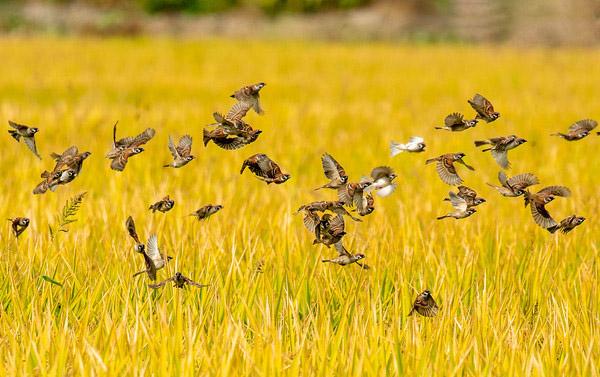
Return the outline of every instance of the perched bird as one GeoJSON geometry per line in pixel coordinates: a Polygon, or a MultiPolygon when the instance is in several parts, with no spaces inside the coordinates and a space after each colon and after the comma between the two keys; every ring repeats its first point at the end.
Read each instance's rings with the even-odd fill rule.
{"type": "Polygon", "coordinates": [[[391,158],[403,152],[408,152],[417,153],[425,151],[426,145],[423,138],[418,136],[410,137],[408,142],[404,144],[399,143],[392,141],[390,144],[390,150],[391,158]]]}
{"type": "Polygon", "coordinates": [[[154,212],[159,211],[163,213],[165,213],[172,209],[175,205],[175,201],[170,198],[169,195],[167,195],[159,201],[151,205],[150,205],[149,209],[154,213],[154,212]]]}
{"type": "Polygon", "coordinates": [[[174,144],[171,136],[169,136],[169,149],[173,157],[173,162],[169,164],[163,165],[163,167],[169,167],[178,168],[182,167],[187,164],[195,158],[191,153],[192,141],[192,137],[189,135],[185,135],[180,138],[177,146],[174,144]]]}
{"type": "Polygon", "coordinates": [[[195,216],[198,220],[202,220],[207,219],[214,214],[221,210],[224,207],[221,205],[214,205],[211,204],[204,206],[197,210],[189,216],[195,216]]]}
{"type": "Polygon", "coordinates": [[[468,217],[475,213],[476,209],[468,206],[467,201],[459,196],[453,192],[449,192],[450,201],[455,210],[454,211],[443,216],[437,217],[437,220],[445,219],[446,218],[463,219],[468,217]]]}
{"type": "Polygon", "coordinates": [[[423,316],[429,317],[433,317],[437,315],[439,309],[429,290],[425,290],[417,296],[409,313],[408,316],[411,316],[415,311],[423,316]]]}
{"type": "Polygon", "coordinates": [[[128,232],[128,234],[132,237],[136,244],[134,248],[136,252],[145,254],[145,246],[143,242],[141,242],[137,233],[135,225],[133,218],[129,216],[126,221],[126,228],[128,232]]]}
{"type": "MultiPolygon", "coordinates": [[[[314,244],[321,243],[328,247],[333,244],[335,244],[340,241],[346,233],[345,230],[345,224],[342,215],[337,215],[333,216],[327,213],[322,215],[318,222],[312,231],[314,232],[315,236],[314,244]]],[[[310,230],[310,225],[305,220],[305,226],[310,230]]]]}
{"type": "Polygon", "coordinates": [[[177,272],[174,276],[161,282],[157,284],[149,284],[148,286],[155,289],[163,287],[166,283],[173,282],[174,287],[179,288],[183,288],[187,284],[201,288],[209,286],[207,285],[200,284],[186,277],[179,272],[177,272]]]}
{"type": "Polygon", "coordinates": [[[479,121],[476,119],[468,120],[464,119],[463,115],[459,113],[453,113],[446,116],[444,122],[444,126],[439,127],[435,127],[435,129],[446,130],[455,132],[459,131],[463,131],[469,128],[475,127],[479,121]]]}
{"type": "Polygon", "coordinates": [[[372,184],[365,188],[365,192],[376,191],[378,196],[385,197],[389,195],[394,192],[397,186],[393,181],[397,176],[391,168],[387,166],[380,166],[373,169],[371,173],[371,180],[372,184]]]}
{"type": "Polygon", "coordinates": [[[568,233],[576,227],[580,225],[585,221],[585,217],[576,216],[575,214],[564,219],[557,225],[551,227],[546,229],[551,233],[555,233],[557,230],[561,230],[564,234],[568,233]]]}
{"type": "Polygon", "coordinates": [[[500,113],[496,112],[492,104],[486,98],[479,94],[475,94],[472,100],[468,100],[468,102],[471,106],[477,113],[477,114],[475,119],[482,119],[489,123],[494,121],[500,117],[500,113]]]}
{"type": "Polygon", "coordinates": [[[503,187],[496,186],[488,183],[488,185],[494,188],[502,195],[506,197],[517,197],[524,194],[527,188],[533,185],[539,184],[538,178],[534,175],[530,173],[526,173],[517,175],[508,179],[504,172],[500,171],[498,174],[498,178],[502,186],[503,187]]]}
{"type": "Polygon", "coordinates": [[[288,174],[283,174],[279,165],[272,160],[265,154],[259,153],[247,158],[243,163],[240,172],[241,175],[246,167],[261,180],[269,184],[273,183],[277,184],[281,184],[287,181],[291,176],[288,174]]]}
{"type": "Polygon", "coordinates": [[[508,151],[517,147],[522,144],[528,141],[515,135],[508,135],[510,136],[492,138],[487,140],[478,140],[474,142],[475,146],[478,147],[484,145],[491,145],[491,147],[482,150],[482,152],[491,151],[492,156],[496,161],[502,168],[507,169],[510,167],[510,163],[508,160],[507,153],[508,151]]]}
{"type": "Polygon", "coordinates": [[[262,82],[252,85],[246,86],[234,92],[230,97],[234,98],[240,102],[247,104],[254,109],[255,113],[262,114],[264,113],[260,105],[260,97],[259,92],[266,84],[262,82]]]}
{"type": "Polygon", "coordinates": [[[475,169],[471,166],[465,163],[463,159],[466,155],[462,153],[451,153],[442,155],[438,157],[426,160],[426,165],[436,161],[436,169],[439,176],[443,182],[449,185],[459,185],[463,183],[463,181],[457,173],[454,163],[459,163],[463,165],[469,169],[469,170],[474,171],[475,169]]]}
{"type": "Polygon", "coordinates": [[[106,156],[107,158],[112,160],[111,169],[118,171],[123,171],[130,157],[143,152],[145,150],[140,146],[143,145],[153,138],[155,134],[155,130],[151,128],[148,128],[135,137],[129,137],[118,140],[116,138],[117,121],[113,128],[113,146],[106,156]]]}
{"type": "Polygon", "coordinates": [[[37,150],[35,139],[35,134],[40,130],[35,127],[29,127],[25,125],[19,124],[9,120],[8,123],[15,130],[9,130],[8,132],[18,143],[22,137],[27,147],[40,159],[42,159],[37,150]]]}
{"type": "MultiPolygon", "coordinates": [[[[138,272],[133,275],[133,278],[143,273],[147,273],[149,278],[155,282],[157,271],[165,267],[167,261],[172,259],[171,257],[165,256],[161,254],[158,245],[157,236],[154,234],[149,237],[145,250],[141,251],[144,257],[146,269],[138,272]]],[[[137,251],[137,245],[136,248],[137,251]]]]}
{"type": "Polygon", "coordinates": [[[329,154],[325,153],[321,158],[322,162],[322,166],[324,171],[325,176],[331,181],[326,184],[315,189],[316,190],[323,189],[321,188],[337,189],[343,185],[348,181],[348,177],[343,167],[329,154]]]}
{"type": "Polygon", "coordinates": [[[303,205],[297,210],[297,214],[301,211],[305,211],[305,214],[312,212],[322,212],[329,211],[341,216],[349,216],[352,220],[360,222],[363,221],[352,216],[344,207],[344,202],[340,201],[318,201],[303,205]]]}
{"type": "Polygon", "coordinates": [[[359,263],[358,261],[365,258],[365,254],[360,253],[352,255],[343,245],[341,241],[340,241],[335,244],[335,248],[338,253],[338,257],[331,259],[322,259],[322,263],[334,263],[339,265],[344,266],[355,263],[365,270],[371,268],[368,265],[359,263]]]}
{"type": "MultiPolygon", "coordinates": [[[[462,185],[457,187],[458,191],[457,196],[465,200],[469,208],[474,207],[486,202],[485,198],[478,197],[476,191],[466,186],[462,185]]],[[[451,198],[445,198],[444,201],[451,201],[451,198]]]]}
{"type": "Polygon", "coordinates": [[[12,230],[14,234],[17,239],[27,228],[29,226],[30,222],[29,218],[23,217],[17,217],[13,219],[8,219],[11,223],[12,230]]]}
{"type": "Polygon", "coordinates": [[[551,136],[558,136],[568,141],[574,141],[582,139],[588,135],[597,125],[597,121],[590,119],[584,119],[576,122],[570,126],[567,134],[557,133],[551,134],[551,136]]]}
{"type": "Polygon", "coordinates": [[[554,227],[558,225],[554,219],[551,216],[545,207],[549,203],[557,196],[566,197],[570,196],[571,192],[567,187],[561,186],[550,186],[544,188],[536,193],[532,193],[528,191],[525,191],[524,196],[525,202],[525,206],[530,205],[532,215],[535,222],[541,227],[546,229],[554,227]]]}

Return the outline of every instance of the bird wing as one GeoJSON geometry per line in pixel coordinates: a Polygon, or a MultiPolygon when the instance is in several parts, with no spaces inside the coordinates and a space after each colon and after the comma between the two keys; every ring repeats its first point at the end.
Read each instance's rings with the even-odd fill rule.
{"type": "Polygon", "coordinates": [[[577,132],[584,131],[590,131],[594,129],[597,125],[597,121],[590,119],[584,119],[586,120],[581,120],[576,122],[569,127],[570,132],[571,131],[577,132]]]}
{"type": "Polygon", "coordinates": [[[10,120],[8,122],[11,127],[17,129],[17,130],[23,132],[21,131],[26,131],[29,127],[25,125],[21,124],[19,124],[10,120]]]}
{"type": "Polygon", "coordinates": [[[453,126],[462,125],[463,123],[463,115],[459,113],[454,113],[447,115],[444,121],[445,126],[452,128],[453,126]]]}
{"type": "Polygon", "coordinates": [[[423,141],[425,140],[421,137],[417,136],[413,136],[409,138],[409,143],[413,144],[417,144],[425,142],[423,141]]]}
{"type": "Polygon", "coordinates": [[[252,106],[246,102],[236,102],[238,103],[234,104],[227,114],[226,118],[233,121],[240,120],[245,116],[252,106]]]}
{"type": "Polygon", "coordinates": [[[564,197],[568,197],[572,194],[569,188],[562,186],[548,186],[539,191],[538,194],[550,194],[556,196],[564,197]]]}
{"type": "Polygon", "coordinates": [[[554,220],[545,208],[544,204],[534,202],[530,204],[532,216],[535,222],[541,227],[546,229],[557,225],[556,221],[554,220]]]}
{"type": "Polygon", "coordinates": [[[126,221],[126,227],[129,234],[134,240],[137,244],[141,243],[138,236],[135,225],[134,221],[131,216],[129,216],[126,221]]]}
{"type": "Polygon", "coordinates": [[[35,139],[32,135],[32,137],[24,137],[23,139],[28,148],[40,159],[41,159],[41,157],[38,152],[37,149],[35,139]]]}
{"type": "Polygon", "coordinates": [[[332,234],[338,234],[344,231],[345,227],[345,223],[343,217],[343,215],[339,214],[338,214],[332,218],[329,222],[329,228],[332,234]]]}
{"type": "Polygon", "coordinates": [[[498,151],[493,149],[492,148],[491,153],[493,157],[496,161],[502,168],[507,169],[510,167],[510,163],[508,160],[507,151],[505,150],[498,151]]]}
{"type": "Polygon", "coordinates": [[[339,200],[347,205],[352,205],[353,201],[354,201],[354,197],[351,197],[349,191],[349,185],[347,184],[343,186],[338,188],[338,198],[339,200]]]}
{"type": "Polygon", "coordinates": [[[129,155],[126,150],[124,150],[117,154],[117,156],[112,159],[111,165],[111,169],[118,171],[123,171],[128,161],[129,155]]]}
{"type": "Polygon", "coordinates": [[[476,191],[466,186],[458,186],[458,196],[462,197],[463,198],[476,198],[477,194],[476,191]]]}
{"type": "Polygon", "coordinates": [[[513,189],[522,190],[530,186],[534,185],[539,184],[538,178],[534,175],[530,173],[525,173],[514,176],[507,180],[507,185],[502,184],[506,187],[513,189]]]}
{"type": "Polygon", "coordinates": [[[184,281],[188,284],[194,286],[202,288],[202,287],[206,287],[207,285],[200,284],[184,276],[183,277],[184,281]]]}
{"type": "Polygon", "coordinates": [[[322,162],[322,166],[324,171],[325,176],[329,179],[333,181],[340,181],[342,176],[346,175],[345,171],[341,165],[329,154],[325,153],[321,158],[322,162]]]}
{"type": "Polygon", "coordinates": [[[439,176],[444,183],[451,185],[457,185],[463,182],[461,178],[457,174],[455,167],[452,162],[446,159],[442,159],[436,163],[436,169],[439,176]]]}
{"type": "Polygon", "coordinates": [[[337,253],[338,251],[339,256],[346,256],[351,257],[352,255],[348,252],[344,246],[343,247],[342,241],[339,241],[333,245],[335,246],[337,253]]]}
{"type": "Polygon", "coordinates": [[[153,233],[148,240],[147,244],[146,253],[151,260],[154,267],[162,266],[164,264],[164,260],[160,253],[158,245],[157,236],[153,233]]]}
{"type": "Polygon", "coordinates": [[[372,179],[376,181],[377,180],[384,177],[388,177],[394,173],[392,169],[388,166],[381,166],[374,168],[371,173],[371,175],[372,179]]]}
{"type": "Polygon", "coordinates": [[[468,206],[467,201],[464,199],[460,197],[453,192],[449,192],[449,195],[450,201],[452,205],[456,210],[461,212],[465,212],[468,206]]]}
{"type": "Polygon", "coordinates": [[[192,142],[192,138],[191,136],[186,134],[187,135],[182,136],[179,141],[178,146],[175,148],[180,157],[185,157],[190,156],[191,152],[192,142]]]}
{"type": "Polygon", "coordinates": [[[155,289],[163,287],[166,284],[174,280],[174,277],[171,277],[159,283],[155,284],[148,284],[148,286],[155,289]]]}
{"type": "Polygon", "coordinates": [[[317,226],[320,220],[319,215],[314,212],[310,211],[306,211],[305,215],[303,219],[303,222],[306,228],[312,233],[314,233],[317,226]]]}
{"type": "Polygon", "coordinates": [[[226,137],[224,138],[218,138],[211,140],[215,143],[214,144],[223,149],[228,150],[235,150],[240,148],[246,145],[248,143],[241,137],[226,137]]]}
{"type": "Polygon", "coordinates": [[[155,130],[152,128],[148,128],[134,138],[132,140],[129,146],[132,147],[137,147],[142,145],[146,143],[153,138],[155,134],[155,130]]]}
{"type": "Polygon", "coordinates": [[[377,191],[377,195],[381,197],[385,197],[388,196],[394,192],[397,186],[395,183],[389,183],[381,188],[377,191]]]}
{"type": "Polygon", "coordinates": [[[173,158],[173,159],[177,159],[181,157],[180,156],[174,144],[171,136],[169,135],[168,147],[173,158]]]}

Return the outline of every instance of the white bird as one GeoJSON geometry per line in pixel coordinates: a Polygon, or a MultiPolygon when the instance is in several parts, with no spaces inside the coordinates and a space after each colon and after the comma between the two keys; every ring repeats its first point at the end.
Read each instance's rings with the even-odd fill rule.
{"type": "Polygon", "coordinates": [[[409,139],[408,143],[404,144],[399,143],[392,141],[390,144],[391,158],[403,152],[410,152],[414,153],[423,152],[425,149],[426,145],[423,138],[418,136],[414,136],[409,139]]]}

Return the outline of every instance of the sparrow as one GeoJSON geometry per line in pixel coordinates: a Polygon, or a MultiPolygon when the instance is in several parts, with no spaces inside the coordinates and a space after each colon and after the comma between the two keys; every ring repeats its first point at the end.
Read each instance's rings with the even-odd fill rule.
{"type": "MultiPolygon", "coordinates": [[[[486,202],[485,198],[478,197],[476,191],[466,186],[462,185],[457,187],[458,191],[457,196],[465,200],[467,203],[468,208],[474,207],[486,202]]],[[[446,201],[451,201],[450,197],[443,200],[446,201]]]]}
{"type": "Polygon", "coordinates": [[[253,129],[249,124],[245,123],[242,119],[250,108],[249,104],[238,102],[233,106],[225,117],[218,112],[212,113],[216,123],[209,125],[216,127],[212,130],[204,129],[203,134],[203,142],[206,147],[211,140],[218,146],[223,149],[230,150],[238,149],[257,140],[262,131],[253,129]]]}
{"type": "Polygon", "coordinates": [[[91,154],[91,152],[87,152],[79,153],[77,146],[71,146],[61,154],[55,153],[51,153],[51,157],[53,158],[56,163],[55,167],[53,172],[62,171],[70,169],[74,171],[76,176],[80,173],[83,163],[91,154]]]}
{"type": "Polygon", "coordinates": [[[574,141],[582,139],[587,136],[597,125],[597,121],[590,119],[584,119],[576,122],[570,126],[567,134],[557,133],[551,134],[551,136],[558,136],[568,141],[574,141]]]}
{"type": "Polygon", "coordinates": [[[348,183],[338,189],[338,197],[339,201],[345,205],[352,207],[364,207],[364,193],[366,188],[370,186],[372,182],[365,180],[358,183],[348,183]]]}
{"type": "Polygon", "coordinates": [[[549,203],[554,200],[556,196],[565,197],[570,196],[571,192],[567,187],[561,186],[550,186],[544,188],[536,193],[532,193],[528,191],[525,191],[524,196],[525,202],[525,206],[530,205],[532,215],[535,222],[541,227],[547,229],[558,225],[548,212],[545,207],[549,203]]]}
{"type": "Polygon", "coordinates": [[[322,263],[334,263],[339,265],[344,266],[354,263],[358,264],[361,268],[366,269],[370,269],[369,265],[359,263],[358,261],[365,258],[365,254],[359,253],[354,255],[347,251],[347,250],[343,245],[341,240],[334,245],[338,253],[338,257],[331,259],[322,259],[322,263]]]}
{"type": "Polygon", "coordinates": [[[113,128],[113,146],[106,156],[107,158],[112,160],[111,169],[118,171],[123,171],[125,168],[129,158],[142,152],[145,150],[141,146],[153,138],[155,134],[155,130],[152,128],[148,128],[135,137],[129,137],[118,140],[116,139],[117,121],[113,128]]]}
{"type": "MultiPolygon", "coordinates": [[[[146,269],[135,273],[133,276],[134,277],[147,272],[149,278],[154,282],[156,278],[157,271],[165,267],[167,261],[171,260],[173,258],[161,254],[158,245],[157,238],[158,237],[154,234],[149,237],[145,250],[141,252],[143,254],[145,263],[146,269]]],[[[138,247],[136,245],[136,252],[138,247]]]]}
{"type": "Polygon", "coordinates": [[[348,177],[343,167],[329,154],[325,153],[321,158],[323,170],[325,175],[330,181],[330,182],[326,184],[315,189],[318,190],[323,188],[336,189],[347,183],[348,177]]]}
{"type": "Polygon", "coordinates": [[[354,203],[358,212],[360,216],[365,216],[372,213],[375,210],[374,205],[374,198],[372,194],[370,193],[365,194],[367,195],[362,195],[359,201],[358,201],[354,203]]]}
{"type": "Polygon", "coordinates": [[[23,217],[17,217],[13,219],[8,219],[11,223],[12,230],[14,234],[17,239],[27,228],[29,226],[30,222],[29,218],[23,217]]]}
{"type": "Polygon", "coordinates": [[[435,129],[446,130],[454,132],[463,131],[469,128],[475,127],[479,121],[476,119],[468,120],[464,119],[463,115],[459,113],[453,113],[448,115],[447,115],[444,121],[444,126],[439,127],[435,127],[435,129]]]}
{"type": "Polygon", "coordinates": [[[77,170],[72,168],[68,168],[68,169],[50,173],[51,172],[45,171],[40,175],[44,180],[35,187],[33,191],[34,195],[42,194],[50,190],[53,192],[56,190],[59,185],[63,185],[68,183],[74,180],[77,176],[77,170]]]}
{"type": "Polygon", "coordinates": [[[234,92],[230,97],[235,99],[252,107],[257,114],[263,114],[264,112],[260,105],[260,97],[259,92],[266,84],[262,82],[252,85],[246,86],[234,92]]]}
{"type": "Polygon", "coordinates": [[[527,188],[533,185],[539,184],[538,178],[534,175],[530,173],[526,173],[517,175],[508,179],[504,172],[500,171],[498,174],[498,178],[502,186],[503,187],[496,186],[488,183],[488,185],[494,188],[502,195],[506,197],[517,197],[524,194],[527,188]]]}
{"type": "Polygon", "coordinates": [[[163,167],[168,167],[179,168],[184,166],[195,158],[191,153],[192,141],[192,137],[189,135],[185,135],[180,138],[177,146],[174,144],[171,136],[169,136],[169,142],[168,146],[171,153],[173,157],[173,162],[169,164],[163,165],[163,167]]]}
{"type": "Polygon", "coordinates": [[[205,206],[204,206],[194,212],[194,213],[190,214],[190,216],[195,216],[198,220],[202,220],[207,219],[214,214],[221,210],[224,207],[221,205],[214,205],[210,204],[205,206]]]}
{"type": "Polygon", "coordinates": [[[373,169],[371,173],[371,180],[372,184],[366,187],[364,191],[368,192],[377,190],[377,195],[381,197],[389,196],[389,195],[394,192],[397,186],[393,181],[397,176],[391,168],[387,166],[380,166],[373,169]]]}
{"type": "Polygon", "coordinates": [[[170,199],[169,195],[167,195],[159,201],[151,205],[150,205],[149,209],[152,210],[153,213],[157,211],[164,213],[168,212],[170,210],[174,207],[175,201],[171,199],[170,199]]]}
{"type": "Polygon", "coordinates": [[[482,150],[482,152],[491,151],[492,156],[496,161],[502,168],[507,169],[510,167],[510,162],[508,161],[507,154],[508,151],[517,147],[522,144],[528,141],[515,135],[508,135],[510,136],[492,138],[487,140],[478,140],[474,142],[475,146],[478,147],[484,145],[492,145],[492,147],[488,148],[482,150]]]}
{"type": "Polygon", "coordinates": [[[451,153],[442,155],[438,157],[426,160],[426,165],[436,161],[436,169],[439,176],[443,182],[449,185],[459,185],[463,183],[463,181],[458,175],[455,168],[454,163],[458,163],[462,164],[470,170],[472,171],[476,170],[473,167],[465,163],[463,159],[466,155],[461,152],[459,153],[451,153]]]}
{"type": "Polygon", "coordinates": [[[403,144],[392,141],[390,144],[390,152],[391,158],[403,152],[408,152],[417,153],[425,151],[426,145],[423,138],[418,136],[412,136],[407,143],[403,144]]]}
{"type": "Polygon", "coordinates": [[[241,175],[246,167],[261,180],[269,184],[273,183],[277,184],[281,184],[287,181],[291,176],[288,174],[283,174],[279,165],[272,160],[265,154],[259,153],[247,158],[243,163],[240,172],[241,175]]]}
{"type": "Polygon", "coordinates": [[[555,233],[557,230],[561,230],[564,234],[568,233],[576,227],[580,225],[585,221],[585,217],[581,217],[573,215],[564,219],[557,225],[551,227],[546,229],[551,233],[555,233]]]}
{"type": "MultiPolygon", "coordinates": [[[[315,235],[315,239],[312,244],[317,244],[321,243],[328,247],[340,241],[346,233],[345,230],[345,225],[342,214],[333,216],[330,214],[323,214],[312,231],[315,235]]],[[[305,226],[311,231],[310,227],[305,220],[305,226]]]]}
{"type": "Polygon", "coordinates": [[[209,286],[207,285],[200,284],[186,277],[179,272],[177,272],[174,276],[161,282],[157,284],[148,284],[148,286],[155,289],[163,287],[167,282],[173,282],[174,287],[179,288],[183,288],[187,284],[201,288],[209,286]]]}
{"type": "Polygon", "coordinates": [[[41,160],[41,156],[39,154],[37,150],[35,139],[35,134],[40,130],[35,127],[29,127],[25,125],[19,124],[9,120],[8,123],[15,130],[9,130],[8,132],[18,143],[22,137],[27,147],[41,160]]]}
{"type": "Polygon", "coordinates": [[[408,316],[411,316],[415,311],[419,314],[423,316],[429,317],[433,317],[437,315],[439,308],[432,296],[430,290],[425,290],[417,296],[409,313],[408,316]]]}
{"type": "Polygon", "coordinates": [[[346,215],[350,217],[353,221],[361,222],[361,220],[352,216],[344,207],[344,202],[340,201],[319,201],[300,206],[296,213],[298,213],[303,210],[306,214],[310,212],[321,212],[330,211],[338,215],[342,216],[346,215]]]}
{"type": "Polygon", "coordinates": [[[495,111],[493,105],[486,98],[479,94],[475,94],[472,100],[468,100],[468,102],[471,106],[477,113],[475,120],[482,119],[489,123],[494,121],[500,117],[500,113],[495,111]]]}
{"type": "Polygon", "coordinates": [[[135,251],[139,253],[145,254],[145,247],[144,243],[141,242],[137,233],[134,221],[131,216],[129,216],[126,221],[126,228],[128,232],[128,234],[132,237],[136,244],[134,248],[135,251]]]}
{"type": "Polygon", "coordinates": [[[455,210],[454,211],[443,216],[437,217],[437,220],[445,219],[446,218],[463,219],[468,217],[475,213],[476,209],[468,206],[467,201],[459,196],[453,192],[449,192],[450,201],[455,210]]]}

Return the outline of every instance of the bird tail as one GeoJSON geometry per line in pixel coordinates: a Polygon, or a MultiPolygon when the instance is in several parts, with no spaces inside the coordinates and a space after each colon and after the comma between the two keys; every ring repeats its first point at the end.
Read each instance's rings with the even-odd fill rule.
{"type": "Polygon", "coordinates": [[[476,140],[474,143],[475,146],[478,147],[484,145],[489,144],[491,143],[487,140],[476,140]]]}
{"type": "Polygon", "coordinates": [[[484,152],[492,150],[494,148],[485,148],[487,149],[482,149],[482,152],[484,152]]]}
{"type": "Polygon", "coordinates": [[[47,191],[48,187],[47,188],[46,182],[43,182],[38,185],[38,187],[37,185],[33,191],[33,194],[36,195],[43,194],[47,191]]]}
{"type": "Polygon", "coordinates": [[[450,217],[447,215],[443,215],[445,216],[441,216],[436,218],[437,220],[441,220],[450,217]]]}
{"type": "Polygon", "coordinates": [[[447,127],[436,127],[438,126],[434,127],[435,129],[442,130],[451,130],[447,127]]]}
{"type": "Polygon", "coordinates": [[[15,140],[19,141],[21,136],[21,134],[20,136],[16,130],[10,130],[8,131],[11,137],[12,136],[15,140]]]}
{"type": "Polygon", "coordinates": [[[552,133],[554,134],[550,134],[550,136],[554,136],[565,137],[566,135],[562,133],[552,133]]]}
{"type": "Polygon", "coordinates": [[[394,142],[391,142],[390,145],[390,151],[391,157],[393,157],[405,151],[406,150],[406,146],[407,145],[394,142]]]}
{"type": "Polygon", "coordinates": [[[163,167],[167,168],[171,166],[170,164],[165,164],[167,165],[163,165],[163,167]]]}
{"type": "Polygon", "coordinates": [[[553,226],[552,226],[546,229],[549,231],[549,232],[553,234],[554,233],[561,228],[560,225],[555,225],[553,226]]]}
{"type": "Polygon", "coordinates": [[[425,164],[429,164],[438,160],[435,158],[433,158],[431,159],[426,160],[425,164]]]}
{"type": "Polygon", "coordinates": [[[331,262],[333,261],[329,259],[322,259],[321,261],[324,263],[331,262]]]}
{"type": "Polygon", "coordinates": [[[156,210],[156,206],[155,205],[151,205],[150,207],[149,205],[149,210],[152,210],[153,214],[156,210]]]}
{"type": "Polygon", "coordinates": [[[207,145],[210,141],[213,138],[211,138],[208,130],[206,129],[204,129],[203,132],[203,140],[204,146],[208,146],[207,145]]]}
{"type": "Polygon", "coordinates": [[[144,270],[137,272],[134,274],[133,273],[133,277],[135,277],[147,272],[147,270],[144,270]]]}

